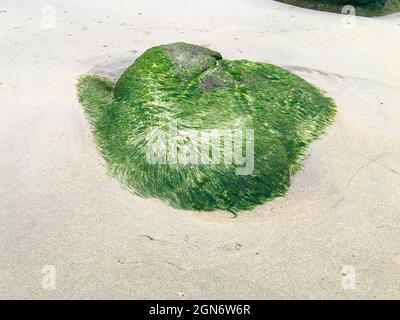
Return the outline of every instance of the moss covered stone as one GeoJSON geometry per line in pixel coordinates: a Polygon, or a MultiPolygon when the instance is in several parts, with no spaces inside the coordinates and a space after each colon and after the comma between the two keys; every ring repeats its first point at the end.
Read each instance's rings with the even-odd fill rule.
{"type": "Polygon", "coordinates": [[[105,79],[90,75],[81,78],[78,84],[79,98],[91,123],[99,149],[104,157],[111,173],[137,194],[147,197],[154,197],[169,201],[172,206],[179,208],[208,211],[218,209],[236,212],[249,209],[270,199],[284,194],[290,184],[290,176],[297,170],[308,145],[319,136],[334,117],[335,107],[331,99],[324,96],[319,90],[300,78],[276,66],[243,60],[237,61],[224,60],[219,53],[192,44],[177,43],[150,48],[126,70],[115,84],[105,79]],[[154,132],[165,133],[164,137],[171,137],[171,128],[175,129],[173,137],[165,144],[154,138],[154,132]],[[237,168],[248,165],[247,160],[252,161],[251,170],[243,171],[237,168]],[[245,162],[235,161],[238,149],[245,162]],[[209,162],[203,161],[204,153],[209,157],[209,162]],[[250,159],[246,148],[251,149],[250,159]],[[152,161],[150,155],[154,158],[163,161],[152,161]],[[173,149],[175,153],[166,152],[173,149]]]}

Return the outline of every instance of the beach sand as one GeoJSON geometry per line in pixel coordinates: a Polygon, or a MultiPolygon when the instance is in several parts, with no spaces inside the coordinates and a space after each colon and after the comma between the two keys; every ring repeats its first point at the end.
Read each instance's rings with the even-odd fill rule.
{"type": "Polygon", "coordinates": [[[268,0],[175,1],[80,1],[74,0],[18,1],[4,0],[0,7],[0,298],[46,299],[61,298],[162,298],[183,299],[206,298],[337,298],[341,299],[376,298],[400,299],[400,39],[400,15],[378,18],[358,18],[350,26],[342,15],[307,10],[268,0]],[[121,188],[116,180],[106,174],[103,161],[96,149],[88,123],[76,97],[76,80],[83,73],[94,72],[114,79],[146,49],[155,45],[180,41],[208,46],[227,59],[246,59],[277,64],[295,73],[323,90],[336,101],[338,108],[336,121],[321,139],[313,143],[303,169],[294,176],[288,193],[284,196],[234,218],[225,212],[201,213],[174,209],[159,200],[140,198],[121,188]],[[47,265],[55,266],[56,274],[55,290],[44,286],[42,268],[47,265]],[[346,287],[348,276],[354,276],[356,286],[346,287]]]}

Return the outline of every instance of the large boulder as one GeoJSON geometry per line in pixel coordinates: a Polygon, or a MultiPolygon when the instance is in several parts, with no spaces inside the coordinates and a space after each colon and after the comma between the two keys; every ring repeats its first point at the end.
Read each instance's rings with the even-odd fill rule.
{"type": "Polygon", "coordinates": [[[151,48],[141,55],[122,75],[115,85],[107,80],[92,76],[83,77],[78,84],[79,96],[90,121],[100,150],[104,157],[111,173],[137,194],[167,200],[173,207],[208,211],[218,209],[226,210],[234,213],[251,208],[285,193],[290,183],[290,176],[297,170],[309,144],[319,136],[334,117],[335,111],[334,103],[317,89],[302,79],[274,65],[243,60],[234,61],[224,60],[219,53],[193,44],[175,43],[151,48]]]}

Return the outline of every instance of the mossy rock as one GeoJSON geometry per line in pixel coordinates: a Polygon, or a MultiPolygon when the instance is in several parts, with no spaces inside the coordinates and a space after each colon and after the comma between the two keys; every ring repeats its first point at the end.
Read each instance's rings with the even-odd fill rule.
{"type": "Polygon", "coordinates": [[[226,210],[234,213],[252,208],[285,193],[290,183],[290,177],[297,170],[309,144],[321,135],[334,118],[335,108],[333,101],[304,80],[274,65],[243,60],[231,61],[222,59],[220,54],[203,47],[182,43],[152,47],[143,54],[126,70],[115,84],[108,80],[91,75],[82,77],[78,84],[78,95],[90,122],[100,151],[106,160],[110,173],[136,194],[167,200],[173,207],[201,211],[226,210]],[[171,122],[176,124],[174,139],[160,145],[160,139],[151,140],[155,132],[171,134],[171,122]],[[214,160],[213,155],[220,154],[219,160],[211,163],[203,160],[204,153],[214,160]],[[220,141],[211,150],[203,147],[215,138],[220,141]],[[240,153],[242,162],[232,159],[232,152],[240,153]],[[250,170],[239,171],[248,165],[250,161],[250,170]],[[160,161],[151,161],[150,154],[154,157],[160,161]],[[246,154],[251,148],[253,155],[246,154]],[[221,138],[221,132],[226,134],[221,138]]]}

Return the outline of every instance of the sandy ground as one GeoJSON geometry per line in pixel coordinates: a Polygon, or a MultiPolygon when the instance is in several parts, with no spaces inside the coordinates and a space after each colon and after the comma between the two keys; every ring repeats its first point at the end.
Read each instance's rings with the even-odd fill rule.
{"type": "Polygon", "coordinates": [[[354,26],[343,23],[343,16],[297,8],[268,0],[138,1],[106,1],[50,0],[46,1],[2,0],[0,7],[0,298],[354,298],[400,298],[400,59],[400,14],[377,19],[357,18],[354,26]],[[234,218],[222,212],[207,214],[172,209],[161,201],[137,197],[122,189],[115,180],[106,175],[101,157],[97,153],[85,116],[76,98],[75,83],[80,74],[93,71],[115,77],[149,46],[180,41],[210,46],[228,59],[245,59],[269,62],[283,66],[323,89],[338,102],[337,120],[323,138],[313,144],[303,170],[297,174],[287,195],[234,218]],[[42,287],[44,265],[53,265],[56,270],[56,287],[52,291],[42,287]],[[350,274],[355,281],[355,287],[342,285],[350,274]],[[49,14],[56,13],[54,26],[49,14]]]}

